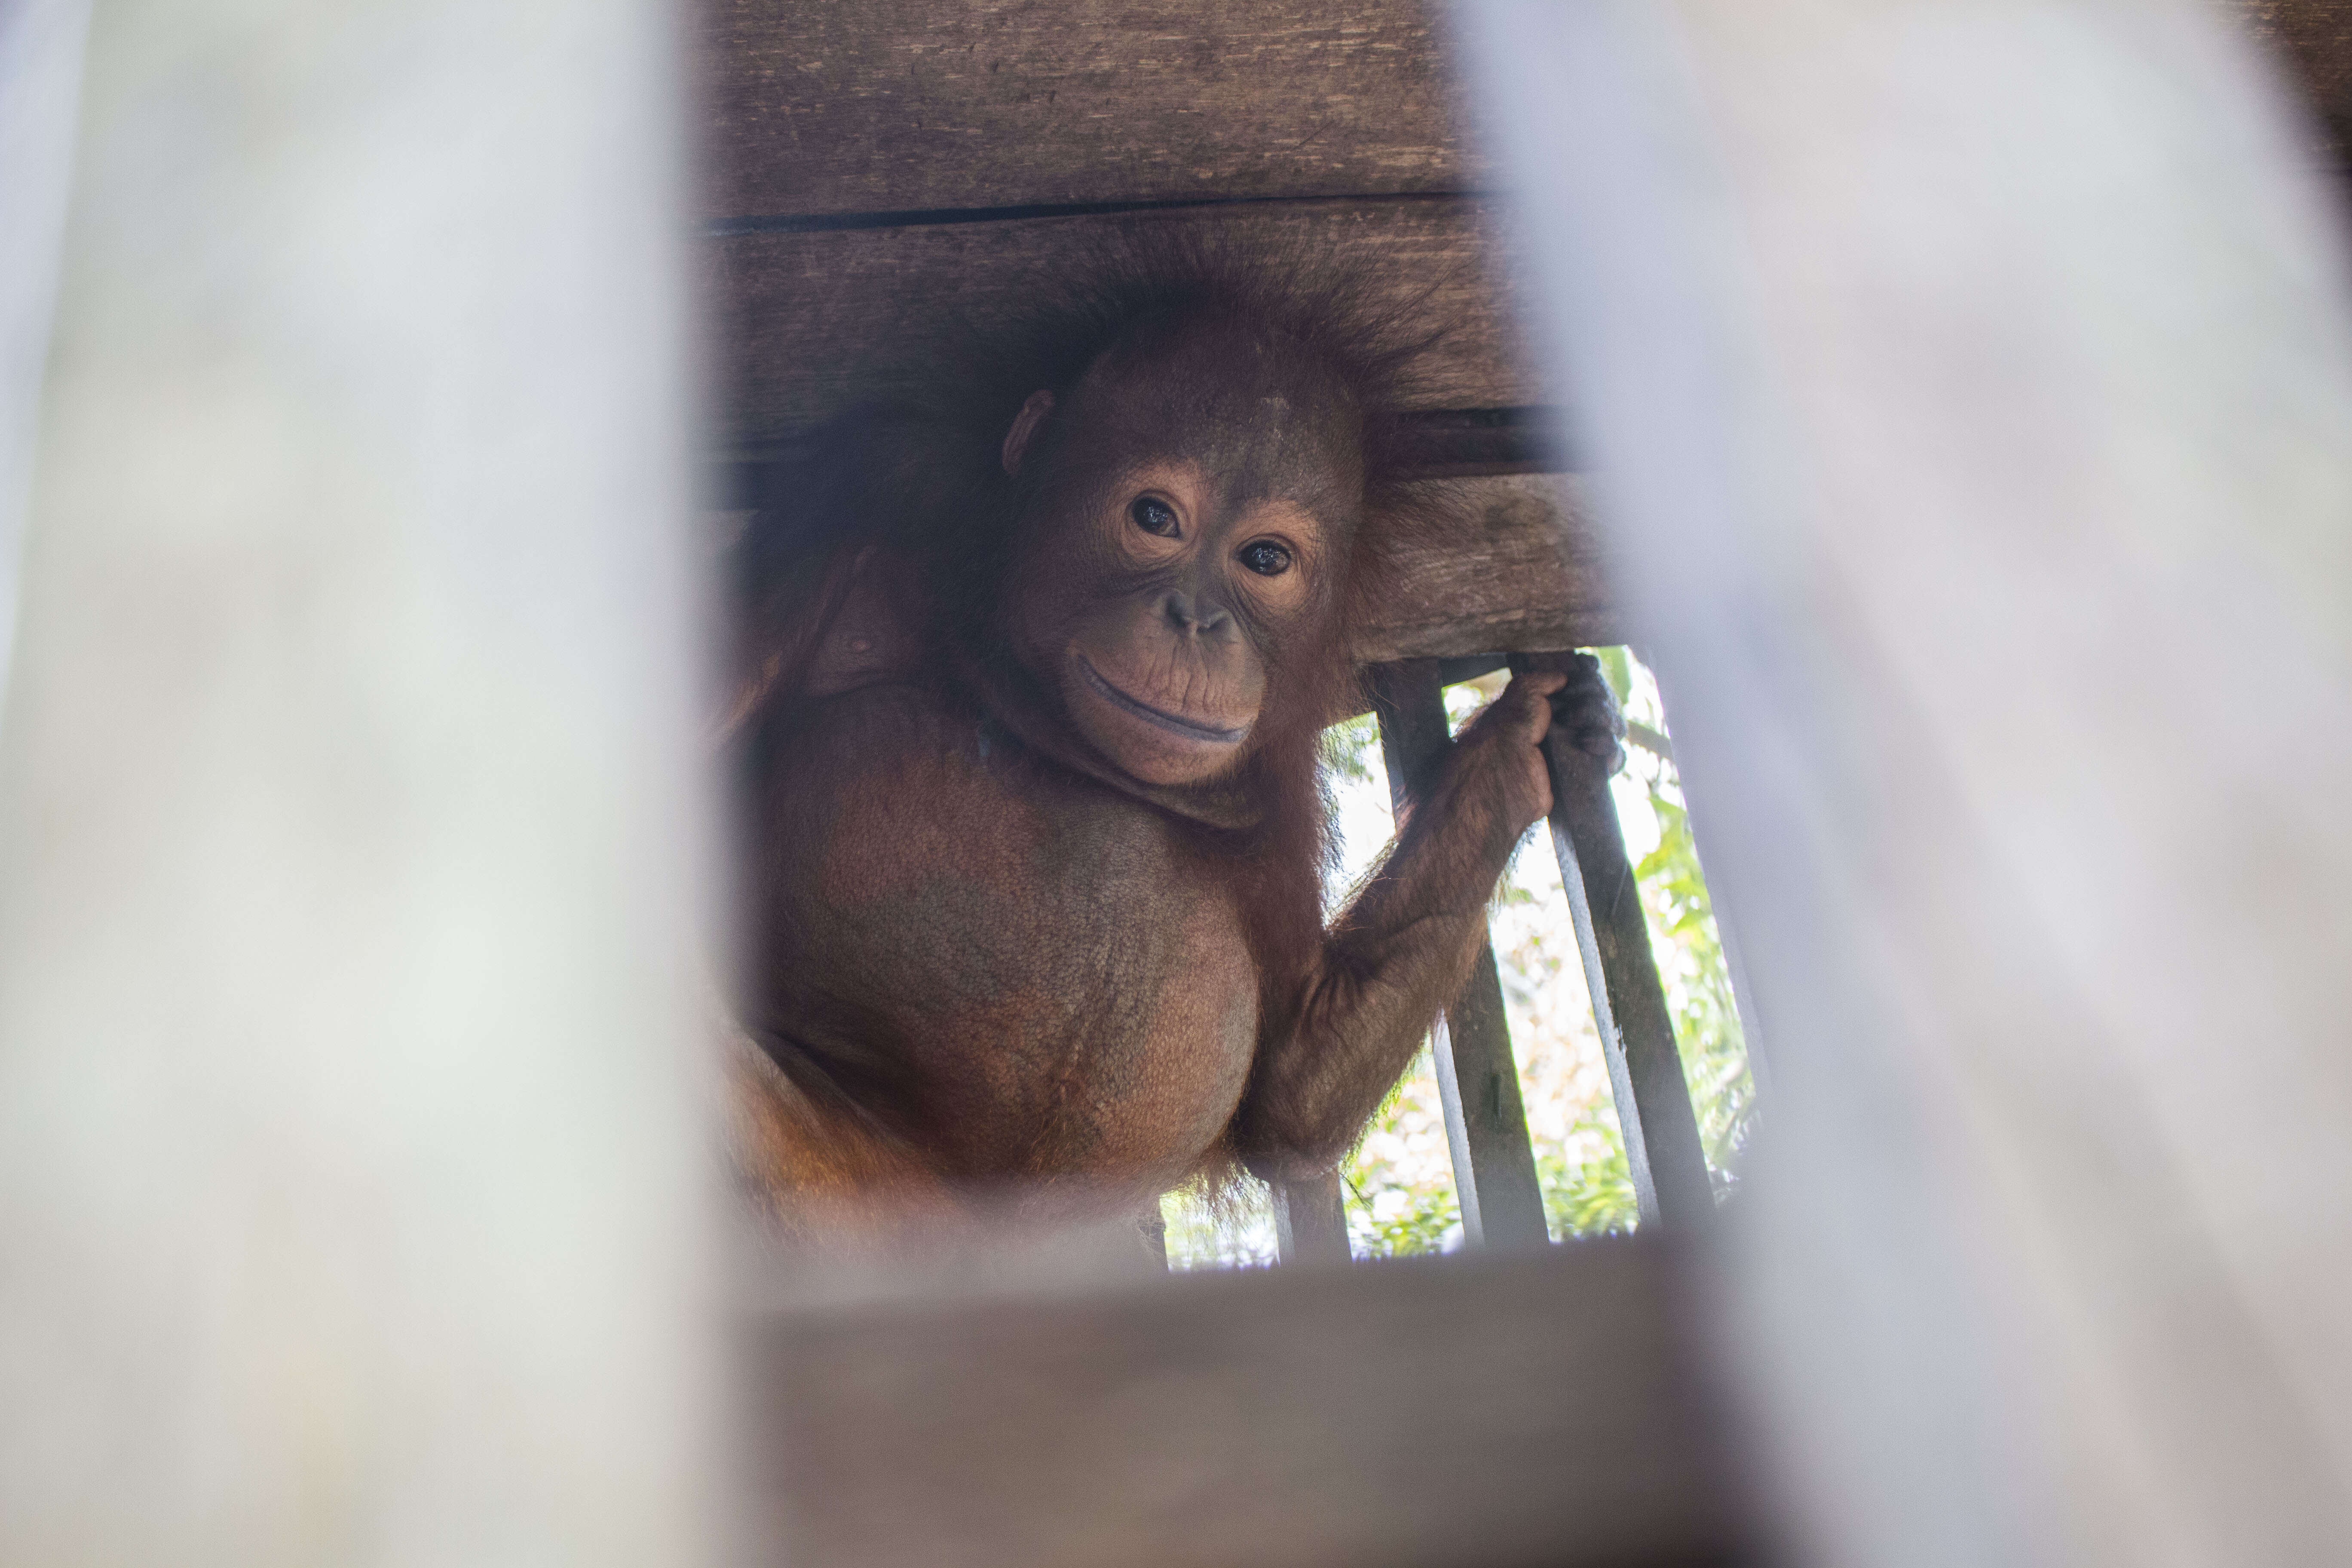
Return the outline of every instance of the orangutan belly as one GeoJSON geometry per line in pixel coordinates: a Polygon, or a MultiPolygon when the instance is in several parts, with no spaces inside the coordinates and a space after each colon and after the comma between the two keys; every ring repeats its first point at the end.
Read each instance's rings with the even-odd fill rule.
{"type": "Polygon", "coordinates": [[[938,714],[906,689],[883,688],[836,699],[786,773],[800,824],[781,885],[789,890],[764,942],[771,1037],[787,1037],[872,1114],[930,1152],[948,1175],[973,1181],[1076,1175],[1153,1189],[1182,1178],[1217,1141],[1242,1096],[1255,1050],[1258,982],[1232,894],[1176,824],[1157,811],[1024,753],[1015,743],[938,714]]]}

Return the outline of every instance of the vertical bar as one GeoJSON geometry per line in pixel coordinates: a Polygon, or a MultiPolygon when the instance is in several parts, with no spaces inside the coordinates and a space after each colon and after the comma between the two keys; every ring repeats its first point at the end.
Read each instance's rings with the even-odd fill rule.
{"type": "Polygon", "coordinates": [[[15,616],[22,521],[29,500],[41,384],[49,345],[72,157],[89,0],[17,0],[0,8],[0,234],[9,237],[0,247],[0,708],[5,708],[15,616]]]}
{"type": "Polygon", "coordinates": [[[1794,8],[1656,0],[1469,0],[1454,9],[1526,235],[1539,367],[1570,392],[1580,447],[1610,479],[1605,529],[1624,592],[1675,676],[1684,776],[1701,795],[1775,1054],[1771,1190],[1723,1261],[1762,1452],[1773,1452],[1809,1555],[1949,1568],[2105,1558],[2284,1565],[2340,1558],[2352,1531],[2352,1343],[2334,1306],[2352,1286],[2352,1075],[2345,1071],[2352,787],[2352,294],[2339,191],[2305,151],[2303,119],[2221,7],[2148,0],[2124,28],[2106,0],[1976,7],[1819,0],[1794,8]]]}
{"type": "MultiPolygon", "coordinates": [[[[1609,787],[1609,764],[1580,749],[1563,727],[1555,726],[1543,745],[1552,789],[1551,835],[1570,905],[1643,1223],[1693,1226],[1712,1215],[1714,1202],[1702,1145],[1638,893],[1609,787]]],[[[1585,654],[1513,655],[1513,671],[1562,670],[1575,680],[1600,679],[1596,660],[1585,654]]]]}
{"type": "Polygon", "coordinates": [[[1351,1254],[1348,1240],[1339,1176],[1336,1171],[1298,1182],[1272,1184],[1279,1260],[1284,1264],[1349,1261],[1351,1254]]]}
{"type": "MultiPolygon", "coordinates": [[[[1466,1240],[1473,1246],[1525,1247],[1547,1243],[1549,1236],[1491,941],[1482,938],[1471,977],[1446,1014],[1433,1043],[1466,1240]]],[[[1413,801],[1425,796],[1451,750],[1436,660],[1412,659],[1377,667],[1372,672],[1371,689],[1394,805],[1401,822],[1413,801]]]]}
{"type": "Polygon", "coordinates": [[[676,135],[684,112],[667,9],[654,2],[124,0],[93,7],[58,301],[41,396],[0,783],[0,1563],[460,1563],[532,1559],[584,1568],[711,1562],[717,1541],[702,1389],[717,1380],[710,1124],[718,1039],[698,985],[702,895],[697,633],[687,510],[688,345],[676,135]]]}

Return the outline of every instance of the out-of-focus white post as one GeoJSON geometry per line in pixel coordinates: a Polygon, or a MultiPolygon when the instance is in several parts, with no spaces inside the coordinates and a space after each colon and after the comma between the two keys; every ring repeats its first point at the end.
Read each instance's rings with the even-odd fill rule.
{"type": "Polygon", "coordinates": [[[698,879],[691,694],[675,66],[667,8],[634,0],[106,1],[92,22],[0,766],[0,1562],[37,1563],[688,1563],[704,1554],[696,1446],[704,1234],[690,977],[698,879]]]}
{"type": "Polygon", "coordinates": [[[4,703],[13,636],[18,560],[37,425],[36,415],[53,314],[59,235],[69,173],[88,0],[12,0],[0,6],[0,705],[4,703]]]}
{"type": "Polygon", "coordinates": [[[1979,6],[1916,0],[1465,0],[1469,54],[1528,226],[1534,280],[1640,625],[1674,684],[1677,754],[1702,808],[1774,1058],[1776,1095],[1738,1224],[1725,1311],[1761,1398],[1753,1449],[1799,1505],[1808,1560],[1843,1564],[2286,1564],[2340,1560],[2352,1543],[2352,343],[2338,233],[2260,63],[2191,4],[2060,0],[1979,6]]]}

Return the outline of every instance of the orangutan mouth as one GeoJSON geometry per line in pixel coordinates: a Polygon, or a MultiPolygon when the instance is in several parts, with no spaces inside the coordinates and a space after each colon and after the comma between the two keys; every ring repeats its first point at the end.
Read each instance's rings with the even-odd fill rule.
{"type": "Polygon", "coordinates": [[[1139,700],[1116,687],[1096,668],[1084,653],[1077,654],[1078,668],[1095,690],[1112,703],[1137,717],[1189,740],[1229,746],[1239,742],[1248,734],[1249,725],[1231,728],[1205,724],[1172,714],[1139,700]]]}

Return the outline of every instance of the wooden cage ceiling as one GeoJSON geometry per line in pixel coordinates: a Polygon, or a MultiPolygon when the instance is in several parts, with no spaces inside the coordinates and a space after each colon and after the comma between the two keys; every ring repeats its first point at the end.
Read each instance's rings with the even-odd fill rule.
{"type": "Polygon", "coordinates": [[[1488,174],[1459,125],[1431,9],[1412,0],[1378,0],[1345,18],[1299,0],[1213,7],[1190,0],[994,0],[803,5],[768,0],[719,0],[705,39],[706,168],[701,203],[712,296],[719,303],[723,440],[737,447],[773,441],[888,384],[894,339],[941,305],[982,318],[1019,304],[1045,262],[1111,212],[1142,215],[1142,221],[1302,238],[1366,263],[1401,290],[1450,283],[1432,305],[1462,322],[1442,364],[1448,405],[1504,407],[1539,401],[1491,287],[1488,174]]]}
{"type": "MultiPolygon", "coordinates": [[[[1437,288],[1429,309],[1452,323],[1416,458],[1433,478],[1559,468],[1524,410],[1554,399],[1529,369],[1508,298],[1507,231],[1449,74],[1439,6],[1423,0],[1369,0],[1343,8],[1284,0],[1212,5],[1194,0],[707,0],[698,20],[701,259],[715,386],[716,495],[738,506],[759,488],[761,458],[825,417],[920,373],[922,328],[944,310],[983,321],[1022,307],[1041,269],[1089,226],[1112,219],[1297,238],[1361,264],[1402,294],[1437,288]]],[[[1584,531],[1569,519],[1573,561],[1564,576],[1526,534],[1553,532],[1542,496],[1501,485],[1484,511],[1486,551],[1522,575],[1516,597],[1480,607],[1475,571],[1372,636],[1366,658],[1586,643],[1617,637],[1584,531]],[[1432,626],[1486,613],[1494,625],[1433,637],[1432,626]]],[[[2310,103],[2313,158],[2338,170],[2352,126],[2352,0],[2215,0],[2278,52],[2310,103]]]]}

